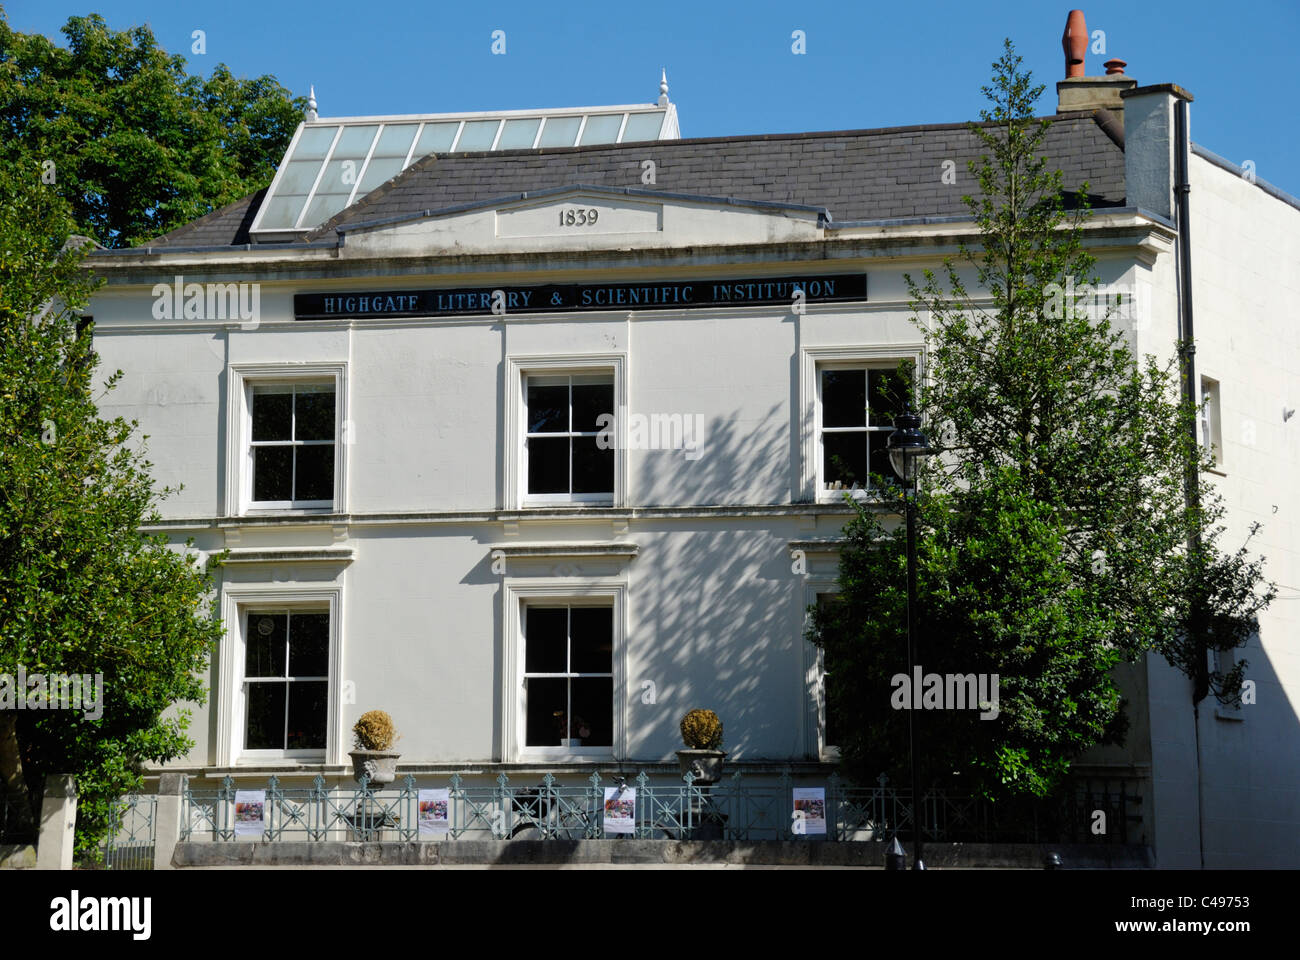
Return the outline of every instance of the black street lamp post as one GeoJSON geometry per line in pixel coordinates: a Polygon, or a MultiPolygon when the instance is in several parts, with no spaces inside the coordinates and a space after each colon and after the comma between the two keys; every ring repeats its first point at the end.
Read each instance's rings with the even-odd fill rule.
{"type": "MultiPolygon", "coordinates": [[[[918,653],[918,639],[916,625],[916,550],[915,519],[916,480],[920,458],[932,454],[927,438],[920,432],[921,418],[909,407],[894,419],[895,431],[888,437],[887,448],[892,466],[904,484],[904,495],[907,551],[907,653],[909,682],[914,682],[918,653]]],[[[914,836],[913,870],[924,870],[922,850],[923,807],[917,779],[914,721],[915,690],[912,703],[908,705],[908,730],[914,836]]]]}

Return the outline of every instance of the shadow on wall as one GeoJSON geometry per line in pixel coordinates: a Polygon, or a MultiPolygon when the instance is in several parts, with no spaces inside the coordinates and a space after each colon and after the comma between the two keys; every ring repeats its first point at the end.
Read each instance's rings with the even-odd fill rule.
{"type": "MultiPolygon", "coordinates": [[[[803,759],[801,727],[803,714],[802,579],[791,571],[787,528],[774,532],[772,518],[729,518],[667,521],[674,529],[648,538],[636,563],[635,580],[644,586],[636,594],[629,664],[630,757],[640,761],[668,761],[681,745],[678,723],[687,710],[698,707],[715,710],[725,725],[724,748],[732,759],[803,759]],[[644,703],[645,681],[654,683],[655,703],[644,703]]],[[[712,421],[699,459],[687,460],[683,450],[647,451],[639,462],[637,490],[676,491],[675,504],[720,505],[750,503],[748,477],[757,471],[783,485],[789,474],[788,411],[776,403],[759,419],[741,419],[738,411],[712,421]],[[700,492],[720,495],[702,500],[700,492]]]]}

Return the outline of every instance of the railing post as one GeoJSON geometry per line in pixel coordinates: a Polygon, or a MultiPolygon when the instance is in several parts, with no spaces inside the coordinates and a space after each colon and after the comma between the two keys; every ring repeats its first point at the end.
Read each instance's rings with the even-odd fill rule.
{"type": "Polygon", "coordinates": [[[840,807],[840,793],[841,781],[837,772],[832,772],[828,779],[827,798],[828,831],[827,836],[828,840],[836,841],[844,839],[840,834],[840,826],[842,821],[840,807]]]}
{"type": "Polygon", "coordinates": [[[588,780],[591,790],[591,803],[588,809],[590,811],[584,836],[585,839],[599,839],[603,836],[604,822],[604,799],[600,775],[594,770],[588,780]]]}
{"type": "MultiPolygon", "coordinates": [[[[793,782],[790,766],[786,765],[782,769],[779,780],[781,785],[782,800],[784,809],[777,814],[783,818],[783,822],[779,828],[779,836],[784,839],[792,839],[796,836],[793,832],[793,815],[794,811],[793,782]]],[[[800,834],[801,838],[807,834],[800,834]]]]}
{"type": "Polygon", "coordinates": [[[71,870],[73,865],[77,798],[74,775],[46,775],[37,848],[37,868],[47,870],[71,870]]]}
{"type": "Polygon", "coordinates": [[[500,834],[497,833],[497,822],[494,814],[492,829],[494,839],[500,840],[510,838],[514,832],[515,806],[513,802],[513,796],[506,773],[502,771],[496,779],[497,786],[495,790],[499,806],[495,808],[503,812],[500,822],[500,834]]]}
{"type": "Polygon", "coordinates": [[[188,777],[180,773],[164,773],[160,776],[154,820],[154,870],[173,870],[172,861],[176,846],[180,839],[188,777]]]}
{"type": "Polygon", "coordinates": [[[657,809],[647,775],[644,770],[640,770],[635,780],[637,785],[637,806],[642,812],[639,818],[644,826],[639,828],[634,836],[643,839],[653,837],[654,824],[657,817],[657,809]]]}

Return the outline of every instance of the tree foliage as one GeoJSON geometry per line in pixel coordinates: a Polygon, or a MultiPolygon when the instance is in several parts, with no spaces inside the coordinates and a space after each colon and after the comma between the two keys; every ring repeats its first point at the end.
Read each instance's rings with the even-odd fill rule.
{"type": "Polygon", "coordinates": [[[237,78],[221,63],[207,79],[185,74],[185,58],[162,51],[148,26],[113,32],[100,16],[71,17],[63,29],[68,42],[66,50],[42,35],[15,32],[0,12],[0,163],[38,174],[70,204],[79,230],[109,247],[127,247],[149,240],[268,185],[299,121],[305,101],[293,98],[273,77],[237,78]]]}
{"type": "MultiPolygon", "coordinates": [[[[142,534],[141,525],[156,518],[156,503],[170,491],[154,490],[133,422],[100,418],[96,405],[97,359],[79,313],[95,283],[80,266],[85,245],[67,241],[74,225],[65,203],[31,171],[0,166],[0,674],[103,676],[101,710],[0,709],[0,767],[4,791],[38,799],[45,774],[75,774],[78,793],[77,852],[92,857],[107,825],[110,800],[141,786],[140,764],[181,757],[193,744],[185,734],[188,714],[164,715],[178,701],[204,702],[205,693],[201,675],[220,630],[207,607],[212,582],[190,554],[169,548],[164,537],[142,534]]],[[[122,375],[108,377],[109,390],[122,375]]]]}
{"type": "MultiPolygon", "coordinates": [[[[991,796],[1046,795],[1060,782],[1072,759],[1096,744],[1120,742],[1126,723],[1112,669],[1154,650],[1194,679],[1194,696],[1238,697],[1242,666],[1225,674],[1208,673],[1206,651],[1243,644],[1274,592],[1245,548],[1223,553],[1223,503],[1199,471],[1208,466],[1194,437],[1195,407],[1180,396],[1179,362],[1135,357],[1128,329],[1112,321],[1116,303],[1100,315],[1090,294],[1099,283],[1082,235],[1090,212],[1085,184],[1070,198],[1042,150],[1051,119],[1034,119],[1032,109],[1043,88],[1033,85],[1009,41],[984,92],[992,104],[970,128],[987,152],[970,166],[980,193],[965,198],[981,240],[946,261],[942,273],[906,279],[927,345],[928,374],[919,392],[927,432],[942,450],[923,470],[917,503],[920,663],[925,673],[998,675],[998,717],[951,709],[918,711],[918,761],[924,782],[957,785],[991,796]]],[[[907,765],[906,715],[890,706],[891,676],[906,672],[905,548],[902,528],[887,531],[880,521],[882,503],[860,504],[841,555],[841,602],[815,612],[809,638],[824,646],[831,667],[827,693],[841,729],[840,744],[848,774],[866,781],[882,770],[900,775],[907,765]]]]}

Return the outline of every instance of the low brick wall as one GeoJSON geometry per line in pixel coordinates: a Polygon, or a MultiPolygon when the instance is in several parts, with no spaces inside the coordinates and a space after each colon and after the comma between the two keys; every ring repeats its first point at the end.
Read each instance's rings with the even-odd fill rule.
{"type": "MultiPolygon", "coordinates": [[[[606,864],[645,865],[724,864],[883,868],[884,844],[869,842],[768,841],[756,842],[633,840],[522,841],[462,840],[445,842],[184,842],[177,844],[172,863],[173,867],[282,866],[359,866],[558,865],[606,864]]],[[[1048,853],[1059,853],[1065,869],[1141,869],[1155,866],[1147,847],[1104,845],[1053,846],[1028,844],[935,844],[927,845],[924,854],[928,867],[940,869],[1041,869],[1048,853]]]]}

